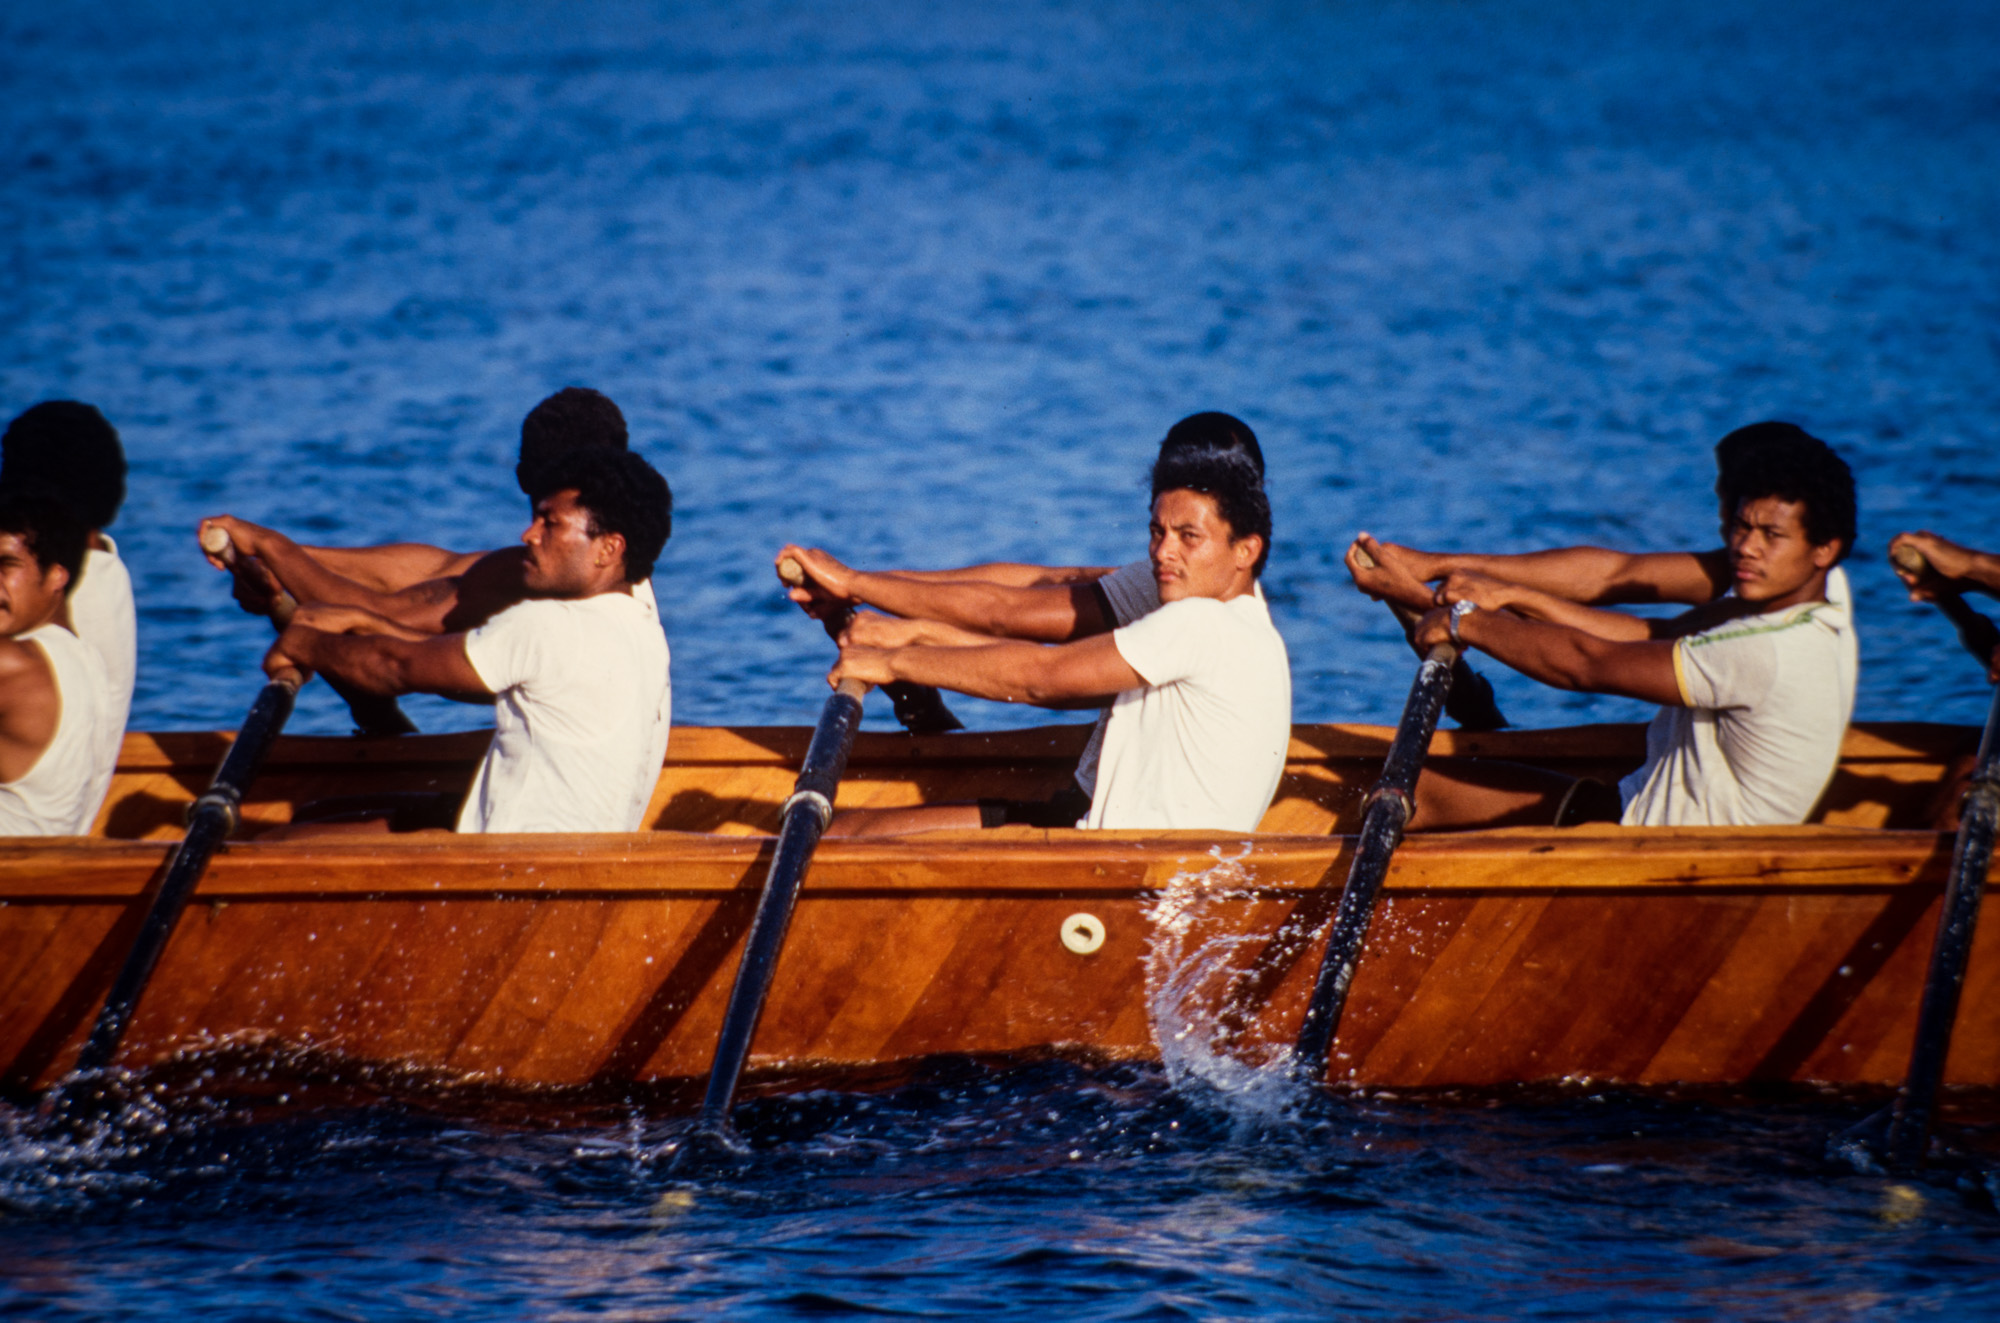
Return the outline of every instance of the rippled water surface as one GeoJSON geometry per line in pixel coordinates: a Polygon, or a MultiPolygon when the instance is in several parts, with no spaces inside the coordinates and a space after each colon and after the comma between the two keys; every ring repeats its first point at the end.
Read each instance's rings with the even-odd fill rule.
{"type": "MultiPolygon", "coordinates": [[[[827,644],[770,587],[777,540],[812,539],[860,563],[1127,560],[1143,550],[1143,465],[1171,420],[1209,406],[1243,414],[1266,442],[1279,537],[1266,584],[1292,652],[1299,719],[1392,719],[1411,663],[1388,617],[1347,590],[1337,556],[1358,526],[1422,545],[1711,545],[1710,444],[1738,423],[1793,418],[1840,446],[1861,478],[1862,718],[1977,720],[1986,690],[1935,616],[1902,600],[1879,552],[1905,526],[2000,544],[2000,25],[1989,4],[1525,3],[953,5],[224,4],[13,6],[0,22],[0,412],[65,394],[98,402],[122,431],[134,468],[118,534],[141,593],[140,727],[232,727],[253,692],[264,627],[236,612],[188,536],[200,515],[227,509],[329,543],[423,536],[466,548],[508,542],[524,519],[510,469],[520,415],[552,388],[582,382],[610,392],[678,493],[677,532],[658,573],[683,722],[804,722],[818,708],[827,644]]],[[[291,1117],[178,1115],[129,1152],[54,1152],[16,1134],[0,1152],[0,1312],[233,1318],[1006,1312],[1109,1317],[1962,1316],[1994,1308],[1992,1215],[1826,1166],[1822,1146],[1856,1100],[1357,1099],[1277,1114],[1138,1070],[1035,1065],[895,1093],[759,1105],[759,1159],[741,1174],[677,1181],[656,1157],[673,1123],[656,1107],[549,1129],[454,1128],[398,1106],[291,1117]]],[[[1522,725],[1630,717],[1630,704],[1558,694],[1497,673],[1501,702],[1522,725]]],[[[313,689],[295,728],[345,730],[338,704],[313,689]]],[[[427,728],[478,724],[477,711],[417,704],[427,728]]],[[[1021,716],[968,704],[980,726],[1021,716]]]]}

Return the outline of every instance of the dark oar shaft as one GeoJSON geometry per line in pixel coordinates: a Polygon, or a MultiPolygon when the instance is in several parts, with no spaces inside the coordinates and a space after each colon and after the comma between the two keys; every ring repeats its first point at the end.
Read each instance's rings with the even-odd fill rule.
{"type": "Polygon", "coordinates": [[[1299,1077],[1316,1082],[1324,1078],[1331,1047],[1389,862],[1412,812],[1414,787],[1450,686],[1458,650],[1446,642],[1433,647],[1420,666],[1378,782],[1368,797],[1354,856],[1304,1020],[1294,1047],[1293,1066],[1299,1077]]]}
{"type": "Polygon", "coordinates": [[[815,730],[793,792],[786,805],[778,839],[733,985],[717,1045],[700,1118],[701,1129],[725,1133],[734,1096],[772,981],[800,886],[817,844],[832,814],[832,803],[861,719],[866,686],[850,679],[828,699],[815,730]]]}
{"type": "Polygon", "coordinates": [[[1927,1150],[1979,910],[2000,818],[2000,691],[1996,689],[1963,808],[1922,1000],[1907,1078],[1893,1106],[1885,1148],[1890,1163],[1901,1168],[1920,1165],[1927,1150]]]}
{"type": "Polygon", "coordinates": [[[187,830],[77,1062],[76,1072],[98,1070],[110,1064],[155,966],[188,899],[215,850],[236,826],[241,798],[289,716],[300,681],[295,675],[269,682],[260,693],[210,785],[193,807],[187,830]]]}

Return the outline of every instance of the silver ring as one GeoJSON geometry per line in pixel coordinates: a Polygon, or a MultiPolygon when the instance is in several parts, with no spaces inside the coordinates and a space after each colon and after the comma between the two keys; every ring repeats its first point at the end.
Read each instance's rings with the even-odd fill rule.
{"type": "Polygon", "coordinates": [[[1477,609],[1477,604],[1469,599],[1462,599],[1452,605],[1448,625],[1448,633],[1453,644],[1462,648],[1463,644],[1460,633],[1460,621],[1477,609]]]}
{"type": "Polygon", "coordinates": [[[823,832],[829,824],[833,815],[833,807],[825,795],[815,790],[803,790],[795,792],[785,800],[781,810],[781,822],[790,815],[793,808],[802,803],[811,806],[819,819],[820,828],[823,832]]]}

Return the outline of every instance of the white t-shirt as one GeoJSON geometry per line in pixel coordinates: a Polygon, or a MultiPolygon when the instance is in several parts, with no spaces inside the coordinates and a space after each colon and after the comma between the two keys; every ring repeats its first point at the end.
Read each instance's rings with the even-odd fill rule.
{"type": "Polygon", "coordinates": [[[1227,601],[1197,597],[1169,603],[1112,633],[1114,645],[1147,685],[1118,695],[1108,714],[1090,813],[1084,824],[1090,828],[1255,830],[1274,796],[1285,763],[1291,731],[1291,700],[1288,656],[1263,600],[1252,592],[1227,601]]]}
{"type": "MultiPolygon", "coordinates": [[[[1859,661],[1858,635],[1855,627],[1851,588],[1843,566],[1835,566],[1828,573],[1826,584],[1826,601],[1847,618],[1847,627],[1841,634],[1844,666],[1850,676],[1858,677],[1859,661]]],[[[1851,698],[1854,685],[1850,678],[1848,689],[1851,698]]]]}
{"type": "MultiPolygon", "coordinates": [[[[1110,607],[1114,629],[1142,618],[1161,607],[1157,583],[1150,560],[1139,560],[1120,567],[1096,581],[1110,607]]],[[[1087,796],[1093,794],[1110,712],[1107,708],[1098,718],[1077,766],[1074,779],[1087,796]]],[[[1252,588],[1259,601],[1265,601],[1259,581],[1252,588]]]]}
{"type": "Polygon", "coordinates": [[[0,836],[59,836],[88,834],[108,789],[114,765],[103,761],[106,681],[98,654],[68,630],[52,623],[15,637],[39,646],[50,663],[61,711],[55,735],[26,775],[11,783],[0,783],[0,836]]]}
{"type": "Polygon", "coordinates": [[[68,607],[76,635],[98,652],[106,683],[105,722],[103,728],[107,756],[114,766],[129,718],[136,673],[136,613],[130,575],[117,553],[116,544],[106,535],[100,534],[109,550],[88,549],[78,580],[69,592],[68,607]]]}
{"type": "Polygon", "coordinates": [[[656,612],[630,594],[611,592],[579,600],[538,599],[515,604],[465,636],[466,655],[485,686],[497,695],[495,734],[456,824],[459,832],[553,832],[632,831],[640,829],[666,754],[670,722],[669,650],[656,612]]]}
{"type": "Polygon", "coordinates": [[[1833,775],[1853,705],[1858,668],[1848,613],[1829,600],[1729,621],[1676,641],[1673,655],[1677,681],[1685,706],[1661,708],[1648,730],[1646,764],[1619,784],[1625,805],[1622,821],[1627,826],[1796,824],[1806,821],[1833,775]]]}

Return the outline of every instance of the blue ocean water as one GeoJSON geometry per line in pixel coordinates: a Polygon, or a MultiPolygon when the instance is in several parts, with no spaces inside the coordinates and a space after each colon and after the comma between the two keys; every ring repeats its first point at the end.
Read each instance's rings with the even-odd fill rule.
{"type": "MultiPolygon", "coordinates": [[[[1411,661],[1389,617],[1348,589],[1338,556],[1356,529],[1431,546],[1713,545],[1710,444],[1732,426],[1770,416],[1800,421],[1844,451],[1861,481],[1862,718],[1978,720],[1987,689],[1933,613],[1903,601],[1880,552],[1906,526],[2000,544],[2000,22],[1989,5],[1390,0],[1386,3],[805,4],[223,3],[113,3],[0,11],[0,412],[61,395],[97,402],[121,429],[134,469],[118,535],[142,606],[137,727],[233,727],[254,690],[267,627],[238,613],[191,543],[200,516],[226,510],[332,544],[422,537],[465,548],[505,544],[525,520],[510,472],[520,416],[551,389],[588,383],[613,395],[678,495],[677,531],[655,579],[675,652],[676,716],[685,723],[808,721],[821,702],[826,640],[778,597],[767,567],[780,539],[812,540],[859,564],[948,564],[995,557],[1115,564],[1143,551],[1145,463],[1168,423],[1199,408],[1240,413],[1266,444],[1278,538],[1265,585],[1292,652],[1300,720],[1394,719],[1411,661]]],[[[452,1128],[396,1107],[287,1120],[181,1117],[130,1155],[77,1158],[12,1144],[0,1162],[0,1312],[81,1316],[353,1317],[1032,1312],[1114,1317],[1913,1316],[1993,1307],[1994,1221],[1825,1167],[1819,1146],[1848,1100],[1761,1105],[1631,1099],[1350,1100],[1303,1116],[1246,1115],[1154,1072],[1027,1067],[988,1080],[763,1113],[761,1165],[737,1179],[677,1185],[651,1159],[662,1117],[530,1131],[452,1128]]],[[[1489,666],[1509,715],[1526,725],[1634,717],[1632,704],[1545,691],[1489,666]]],[[[294,729],[344,731],[345,712],[315,686],[294,729]]],[[[483,713],[426,701],[411,707],[427,729],[481,725],[483,713]]],[[[1022,712],[965,703],[974,725],[1017,724],[1022,712]]]]}

